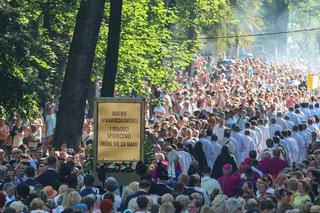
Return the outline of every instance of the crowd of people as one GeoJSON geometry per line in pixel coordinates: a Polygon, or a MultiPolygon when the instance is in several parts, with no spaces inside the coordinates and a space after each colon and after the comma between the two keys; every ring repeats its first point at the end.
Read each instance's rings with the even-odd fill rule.
{"type": "Polygon", "coordinates": [[[1,212],[99,212],[103,213],[116,212],[204,213],[280,212],[320,212],[320,139],[320,100],[307,89],[305,81],[306,75],[293,64],[271,64],[255,59],[235,60],[228,64],[220,63],[209,71],[204,69],[201,63],[196,64],[196,72],[192,75],[182,74],[177,76],[178,89],[172,92],[159,89],[153,94],[157,101],[155,106],[146,105],[145,120],[146,141],[153,144],[152,162],[139,162],[133,166],[140,179],[126,185],[121,185],[117,179],[108,175],[104,166],[97,168],[98,178],[89,173],[85,173],[83,169],[88,157],[88,151],[86,144],[93,141],[93,124],[88,122],[83,125],[82,146],[75,150],[62,145],[60,150],[53,150],[54,138],[56,105],[51,103],[45,106],[39,117],[31,120],[21,119],[17,111],[13,109],[9,118],[0,118],[0,179],[1,183],[0,202],[1,212]],[[98,179],[103,181],[102,187],[96,185],[98,179]]]}

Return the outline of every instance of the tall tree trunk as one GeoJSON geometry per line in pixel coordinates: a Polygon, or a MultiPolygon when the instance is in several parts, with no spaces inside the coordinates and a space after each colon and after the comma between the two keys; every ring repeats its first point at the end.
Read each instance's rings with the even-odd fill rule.
{"type": "MultiPolygon", "coordinates": [[[[288,31],[288,24],[289,16],[288,1],[286,0],[275,0],[275,8],[276,12],[275,19],[275,32],[284,32],[288,31]]],[[[286,57],[287,55],[287,42],[288,38],[286,33],[282,34],[276,35],[276,42],[277,52],[279,56],[286,57]]]]}
{"type": "MultiPolygon", "coordinates": [[[[187,31],[187,37],[190,41],[189,46],[188,44],[188,48],[189,52],[190,50],[191,52],[194,47],[194,42],[196,41],[192,39],[195,39],[196,37],[196,31],[194,26],[190,26],[187,31]],[[192,40],[192,43],[191,41],[192,40]]],[[[191,74],[193,61],[192,59],[187,67],[186,66],[185,72],[189,74],[190,77],[191,74]]]]}
{"type": "Polygon", "coordinates": [[[106,54],[106,60],[103,78],[101,93],[101,97],[113,97],[115,88],[115,82],[117,70],[118,58],[120,41],[121,25],[121,20],[122,6],[123,0],[110,0],[111,5],[110,6],[110,16],[109,25],[108,40],[108,44],[106,54]]]}
{"type": "Polygon", "coordinates": [[[91,71],[99,32],[105,5],[105,0],[81,0],[80,7],[77,16],[75,29],[69,53],[66,71],[62,87],[60,104],[57,119],[57,123],[55,135],[55,149],[59,148],[62,143],[67,144],[68,147],[76,148],[80,146],[80,137],[82,133],[82,129],[84,120],[84,109],[90,83],[91,71]]]}
{"type": "MultiPolygon", "coordinates": [[[[187,37],[190,43],[189,43],[188,47],[187,47],[190,52],[194,52],[192,51],[195,45],[196,41],[195,39],[197,35],[196,33],[196,29],[195,29],[194,25],[192,25],[187,28],[187,37]]],[[[197,15],[193,8],[195,8],[196,2],[197,1],[193,0],[191,3],[190,7],[189,19],[192,23],[196,19],[197,15]]],[[[184,71],[189,74],[190,77],[192,69],[193,62],[193,57],[184,71]]]]}

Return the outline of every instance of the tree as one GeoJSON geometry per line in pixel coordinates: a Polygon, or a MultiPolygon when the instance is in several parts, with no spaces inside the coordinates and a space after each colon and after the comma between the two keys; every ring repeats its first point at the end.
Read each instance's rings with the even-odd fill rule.
{"type": "MultiPolygon", "coordinates": [[[[275,25],[274,32],[287,32],[288,30],[289,13],[288,4],[288,0],[274,0],[275,8],[275,25]]],[[[284,57],[288,56],[287,55],[287,48],[288,38],[287,34],[279,34],[276,39],[277,49],[278,54],[282,55],[284,57]]]]}
{"type": "MultiPolygon", "coordinates": [[[[320,25],[320,14],[319,16],[320,5],[317,0],[291,0],[289,3],[289,9],[290,13],[288,30],[293,30],[311,28],[318,28],[320,25]]],[[[289,57],[300,57],[306,60],[314,62],[319,60],[320,48],[320,31],[309,31],[307,32],[294,33],[288,35],[288,43],[289,57]]]]}
{"type": "Polygon", "coordinates": [[[93,63],[98,36],[104,10],[105,0],[82,0],[80,4],[80,8],[77,15],[76,24],[69,54],[66,71],[62,87],[60,104],[57,119],[57,125],[54,137],[55,141],[55,147],[59,148],[62,143],[66,143],[68,147],[76,148],[80,146],[80,136],[82,132],[82,128],[84,119],[84,113],[86,98],[87,98],[91,74],[91,68],[93,63]]]}
{"type": "Polygon", "coordinates": [[[236,36],[238,36],[260,32],[264,29],[264,25],[260,11],[261,5],[262,7],[261,1],[253,0],[230,0],[229,3],[232,10],[232,16],[234,20],[229,24],[229,28],[231,32],[229,35],[231,36],[235,36],[235,38],[228,39],[230,43],[231,51],[230,57],[239,57],[240,47],[245,47],[251,45],[255,41],[255,37],[244,37],[240,38],[236,36]]]}
{"type": "Polygon", "coordinates": [[[101,95],[103,97],[113,97],[114,93],[115,85],[115,81],[117,70],[118,59],[119,51],[120,36],[121,28],[121,22],[122,4],[122,0],[110,0],[111,4],[110,9],[110,20],[109,24],[108,43],[106,55],[106,61],[102,84],[101,95]]]}
{"type": "Polygon", "coordinates": [[[11,108],[17,108],[23,117],[30,117],[35,115],[37,111],[39,98],[44,94],[44,83],[38,80],[37,76],[41,70],[45,70],[49,67],[43,58],[49,55],[43,53],[42,48],[42,44],[37,42],[32,35],[32,30],[26,22],[25,18],[19,11],[19,5],[11,5],[6,2],[0,1],[0,47],[1,45],[0,52],[0,105],[3,105],[9,112],[11,108]]]}
{"type": "Polygon", "coordinates": [[[1,31],[0,38],[0,76],[0,85],[3,97],[0,94],[0,101],[8,111],[13,107],[17,108],[21,115],[29,118],[36,114],[39,106],[43,106],[46,101],[51,98],[50,94],[57,95],[61,89],[61,85],[66,63],[67,55],[74,25],[76,12],[78,5],[77,0],[71,0],[67,1],[59,0],[33,1],[22,1],[0,0],[1,31]]]}

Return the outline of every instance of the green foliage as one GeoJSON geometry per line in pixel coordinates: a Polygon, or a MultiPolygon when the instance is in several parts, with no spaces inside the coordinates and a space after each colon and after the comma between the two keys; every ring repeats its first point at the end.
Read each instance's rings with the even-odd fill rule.
{"type": "Polygon", "coordinates": [[[8,115],[4,107],[0,105],[0,119],[7,120],[5,119],[9,116],[8,115]]]}
{"type": "MultiPolygon", "coordinates": [[[[195,26],[195,33],[200,35],[206,33],[214,24],[218,24],[222,17],[226,16],[228,8],[225,0],[190,0],[186,1],[176,0],[171,6],[168,1],[158,0],[137,0],[133,1],[125,0],[123,6],[121,37],[118,70],[116,80],[116,90],[122,95],[149,95],[153,87],[166,89],[172,91],[178,87],[174,81],[177,71],[183,71],[190,63],[194,55],[201,46],[200,40],[186,39],[190,27],[195,26]]],[[[103,73],[104,66],[108,27],[107,23],[103,23],[101,27],[96,53],[94,68],[95,78],[101,78],[101,73],[103,73]]],[[[106,9],[106,18],[108,15],[108,9],[106,9]]]]}
{"type": "Polygon", "coordinates": [[[93,151],[94,152],[93,148],[94,148],[92,143],[91,143],[87,145],[88,155],[88,159],[85,163],[84,168],[84,173],[89,173],[93,171],[93,166],[94,164],[93,159],[94,155],[93,151]]]}
{"type": "MultiPolygon", "coordinates": [[[[294,0],[289,1],[289,8],[291,12],[289,23],[289,30],[293,30],[311,28],[318,28],[320,25],[320,16],[319,12],[320,10],[320,6],[319,1],[315,0],[302,0],[298,1],[294,0]]],[[[289,35],[289,50],[290,56],[295,57],[299,56],[311,60],[316,60],[319,55],[320,51],[320,31],[311,31],[313,32],[302,33],[298,33],[289,35]]]]}
{"type": "Polygon", "coordinates": [[[1,89],[0,103],[7,109],[14,108],[12,107],[18,108],[23,116],[32,116],[37,109],[37,101],[41,93],[43,85],[36,76],[38,75],[38,71],[47,68],[47,64],[38,54],[41,50],[41,46],[32,36],[27,25],[25,25],[26,20],[21,16],[17,10],[2,2],[0,5],[0,44],[1,48],[0,55],[0,91],[1,89]]]}
{"type": "Polygon", "coordinates": [[[154,146],[148,138],[149,137],[145,136],[144,147],[144,162],[147,166],[148,169],[149,167],[153,162],[154,158],[153,154],[154,156],[153,150],[154,146]]]}
{"type": "Polygon", "coordinates": [[[51,0],[43,1],[21,0],[9,1],[11,0],[0,0],[0,16],[1,20],[0,25],[0,87],[1,91],[0,102],[6,109],[16,107],[23,116],[29,117],[34,115],[37,111],[39,104],[45,102],[53,93],[58,94],[60,90],[67,55],[70,41],[74,25],[74,19],[76,12],[77,0],[63,1],[55,1],[51,0]]]}
{"type": "MultiPolygon", "coordinates": [[[[116,90],[122,95],[150,95],[153,88],[161,88],[172,91],[178,88],[174,80],[177,73],[185,70],[190,64],[195,54],[199,52],[203,44],[213,43],[215,54],[224,55],[228,50],[240,47],[248,47],[256,40],[252,37],[248,38],[215,39],[206,41],[193,38],[198,37],[219,37],[252,34],[266,31],[270,32],[274,31],[274,18],[277,12],[277,4],[278,0],[133,0],[124,0],[123,7],[121,40],[120,45],[118,71],[116,78],[116,90]]],[[[60,92],[70,44],[75,24],[75,20],[79,5],[79,0],[0,0],[0,103],[8,112],[10,108],[16,107],[26,116],[32,116],[45,101],[53,95],[57,96],[60,92]]],[[[289,0],[290,13],[289,30],[319,26],[319,4],[317,0],[289,0]]],[[[105,13],[99,36],[92,76],[93,80],[101,79],[105,63],[105,55],[107,44],[109,9],[109,1],[106,2],[105,13]]],[[[290,54],[299,55],[299,49],[314,56],[319,53],[319,40],[319,32],[307,35],[301,34],[290,35],[291,47],[290,54]]],[[[267,46],[271,46],[272,37],[260,38],[261,43],[269,42],[267,46]]]]}

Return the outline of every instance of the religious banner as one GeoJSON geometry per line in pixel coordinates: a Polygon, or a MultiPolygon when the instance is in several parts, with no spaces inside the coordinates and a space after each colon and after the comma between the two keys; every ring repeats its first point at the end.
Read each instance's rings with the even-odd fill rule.
{"type": "Polygon", "coordinates": [[[319,88],[319,75],[313,74],[308,74],[306,79],[306,83],[309,90],[314,90],[319,88]]]}
{"type": "Polygon", "coordinates": [[[144,103],[142,99],[120,98],[100,98],[95,101],[95,160],[98,162],[127,162],[143,160],[144,127],[144,103]]]}

